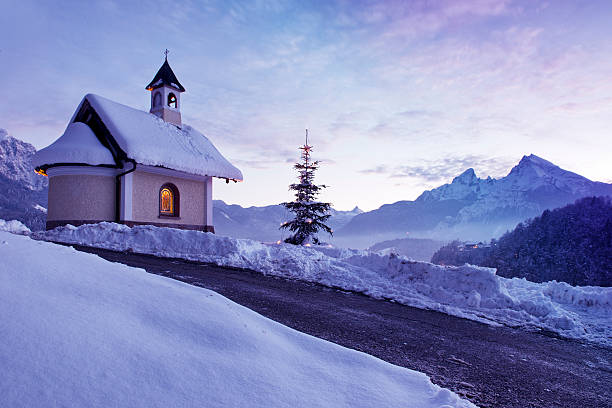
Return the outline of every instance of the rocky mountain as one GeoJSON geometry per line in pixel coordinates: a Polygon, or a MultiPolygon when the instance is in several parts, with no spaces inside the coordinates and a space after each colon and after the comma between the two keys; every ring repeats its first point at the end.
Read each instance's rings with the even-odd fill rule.
{"type": "Polygon", "coordinates": [[[406,232],[412,237],[427,237],[445,240],[456,238],[467,240],[488,240],[514,228],[517,223],[540,214],[546,209],[552,209],[566,205],[586,196],[612,196],[612,184],[591,181],[584,177],[561,168],[535,155],[523,157],[507,176],[499,179],[479,179],[471,168],[453,179],[451,183],[425,192],[414,201],[402,201],[382,206],[379,209],[356,216],[343,228],[336,233],[340,239],[367,234],[390,237],[406,236],[406,232]]]}
{"type": "MultiPolygon", "coordinates": [[[[288,232],[279,230],[279,225],[291,219],[291,214],[282,205],[274,205],[259,207],[242,207],[238,205],[230,205],[220,200],[214,200],[213,205],[213,218],[215,225],[216,234],[241,238],[246,238],[264,241],[275,241],[284,239],[288,236],[288,232]]],[[[354,216],[362,213],[363,211],[356,207],[350,211],[340,211],[332,209],[328,225],[334,230],[340,229],[350,221],[354,216]]],[[[322,239],[327,242],[328,237],[323,236],[322,239]]]]}
{"type": "Polygon", "coordinates": [[[0,129],[0,192],[0,218],[8,220],[17,219],[33,230],[39,230],[44,229],[46,218],[47,197],[48,181],[46,177],[35,174],[31,166],[31,159],[36,151],[32,145],[10,136],[4,129],[0,129]]]}
{"type": "Polygon", "coordinates": [[[39,191],[48,187],[48,178],[37,174],[33,171],[31,164],[31,160],[36,151],[35,146],[10,136],[6,130],[0,128],[0,174],[8,179],[16,182],[31,190],[39,191]]]}

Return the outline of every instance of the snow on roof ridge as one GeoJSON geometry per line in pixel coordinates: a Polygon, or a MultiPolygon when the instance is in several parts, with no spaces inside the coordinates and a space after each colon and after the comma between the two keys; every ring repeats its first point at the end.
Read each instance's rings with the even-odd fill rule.
{"type": "Polygon", "coordinates": [[[242,181],[243,177],[241,171],[230,163],[215,147],[206,136],[187,124],[180,127],[164,121],[155,115],[111,100],[95,94],[89,93],[84,97],[98,114],[116,141],[129,157],[144,165],[160,166],[197,175],[225,178],[242,181]]]}

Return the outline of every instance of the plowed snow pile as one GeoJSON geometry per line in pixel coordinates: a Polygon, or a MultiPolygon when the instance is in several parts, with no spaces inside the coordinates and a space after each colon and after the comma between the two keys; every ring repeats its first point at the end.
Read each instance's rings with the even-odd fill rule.
{"type": "Polygon", "coordinates": [[[207,233],[146,226],[129,227],[112,223],[101,223],[78,227],[68,226],[33,234],[35,238],[103,248],[214,263],[218,265],[250,269],[267,274],[294,278],[364,293],[373,297],[389,299],[408,305],[434,310],[487,323],[546,329],[568,337],[585,339],[612,345],[612,288],[592,287],[574,287],[560,282],[535,283],[520,279],[508,279],[497,276],[494,269],[473,266],[449,267],[414,261],[394,254],[384,255],[371,252],[323,247],[302,247],[285,244],[271,245],[250,240],[222,237],[207,233]]]}

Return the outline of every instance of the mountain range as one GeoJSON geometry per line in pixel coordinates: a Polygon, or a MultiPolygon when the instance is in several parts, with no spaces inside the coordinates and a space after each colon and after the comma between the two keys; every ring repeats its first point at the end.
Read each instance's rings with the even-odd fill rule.
{"type": "MultiPolygon", "coordinates": [[[[454,239],[482,241],[499,236],[520,222],[540,214],[545,210],[564,206],[586,196],[612,196],[612,184],[596,182],[561,168],[535,155],[523,157],[507,176],[498,179],[477,177],[471,168],[454,178],[451,183],[423,192],[415,201],[399,201],[365,213],[357,207],[350,211],[333,211],[328,223],[335,232],[331,242],[339,246],[368,247],[380,241],[413,238],[427,238],[445,242],[454,239]]],[[[36,150],[32,145],[10,136],[0,128],[0,188],[6,193],[0,196],[0,218],[21,220],[32,229],[44,229],[48,184],[47,178],[34,173],[30,161],[36,150]]],[[[290,214],[280,205],[246,208],[215,200],[213,217],[217,234],[266,241],[282,240],[289,234],[279,230],[280,224],[290,219],[290,214]]]]}
{"type": "Polygon", "coordinates": [[[15,181],[22,185],[26,188],[32,190],[40,190],[45,189],[48,185],[48,181],[46,177],[36,174],[31,165],[31,160],[36,151],[33,145],[22,141],[9,135],[6,130],[0,128],[0,175],[10,180],[15,181]]]}
{"type": "MultiPolygon", "coordinates": [[[[213,200],[213,217],[216,233],[220,235],[274,242],[286,238],[290,233],[279,230],[281,224],[291,219],[291,214],[282,205],[272,205],[260,207],[253,206],[245,208],[235,204],[230,205],[220,200],[213,200]]],[[[354,216],[364,212],[356,207],[350,211],[341,211],[331,208],[331,216],[328,221],[328,225],[335,231],[346,225],[354,216]]],[[[325,236],[321,239],[325,241],[329,238],[325,236]]]]}
{"type": "Polygon", "coordinates": [[[561,168],[535,155],[523,157],[507,176],[498,179],[488,178],[484,179],[478,178],[472,168],[455,177],[451,183],[423,192],[415,201],[401,201],[383,206],[376,210],[357,215],[335,235],[346,241],[352,236],[360,237],[366,232],[372,235],[372,241],[403,236],[432,238],[444,240],[456,238],[467,240],[486,240],[499,236],[523,220],[539,215],[546,209],[552,209],[566,205],[586,196],[612,196],[612,184],[591,181],[584,177],[561,168]]]}

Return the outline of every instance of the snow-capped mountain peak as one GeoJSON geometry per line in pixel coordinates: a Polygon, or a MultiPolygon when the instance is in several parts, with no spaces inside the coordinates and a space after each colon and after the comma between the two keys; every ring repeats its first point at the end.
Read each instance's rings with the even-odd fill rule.
{"type": "Polygon", "coordinates": [[[524,155],[520,161],[518,165],[519,166],[530,165],[534,165],[542,167],[548,167],[559,168],[556,165],[534,154],[529,154],[531,155],[524,155]]]}
{"type": "Polygon", "coordinates": [[[485,179],[478,178],[472,168],[467,169],[450,183],[425,192],[416,200],[470,200],[477,199],[483,196],[495,196],[497,200],[505,196],[511,196],[516,197],[517,192],[528,192],[542,189],[550,192],[558,191],[575,195],[584,195],[589,193],[595,183],[584,177],[564,169],[538,156],[533,154],[523,156],[519,163],[513,167],[507,176],[499,179],[493,179],[489,177],[485,179]]]}
{"type": "Polygon", "coordinates": [[[456,200],[473,199],[475,194],[477,194],[480,190],[480,185],[486,181],[477,177],[473,168],[469,168],[461,174],[453,179],[451,183],[442,186],[432,190],[426,191],[416,200],[419,201],[429,201],[433,200],[437,201],[446,200],[456,200]]]}
{"type": "Polygon", "coordinates": [[[524,191],[531,191],[541,189],[552,191],[560,191],[572,194],[587,194],[592,188],[595,183],[588,179],[575,173],[565,170],[550,162],[535,155],[531,154],[522,158],[520,162],[516,165],[506,177],[499,180],[511,183],[516,190],[517,188],[524,191]]]}
{"type": "Polygon", "coordinates": [[[477,177],[474,169],[470,168],[452,180],[452,182],[422,193],[415,201],[401,201],[364,214],[355,216],[339,234],[345,234],[371,230],[392,234],[403,234],[407,231],[426,237],[449,239],[458,237],[471,240],[485,240],[500,235],[526,219],[540,214],[546,209],[552,209],[566,205],[586,196],[612,196],[612,184],[595,182],[577,174],[566,170],[538,156],[531,154],[523,157],[517,165],[504,177],[498,179],[490,178],[483,179],[477,177]],[[438,223],[432,230],[431,224],[438,223]]]}
{"type": "Polygon", "coordinates": [[[347,212],[353,214],[357,215],[355,214],[360,214],[364,212],[365,211],[361,210],[358,206],[356,206],[351,210],[347,212]]]}
{"type": "Polygon", "coordinates": [[[20,182],[32,190],[39,191],[46,188],[48,182],[47,178],[36,174],[30,161],[37,150],[32,145],[10,136],[6,130],[0,128],[0,175],[14,181],[20,182]]]}
{"type": "Polygon", "coordinates": [[[527,156],[525,155],[515,167],[513,167],[508,176],[515,174],[523,176],[527,175],[532,176],[543,177],[551,173],[559,170],[564,171],[552,163],[533,154],[527,156]]]}
{"type": "Polygon", "coordinates": [[[466,185],[471,185],[477,183],[479,180],[475,173],[475,172],[473,168],[469,168],[466,170],[461,174],[453,179],[452,183],[458,183],[466,185]]]}

